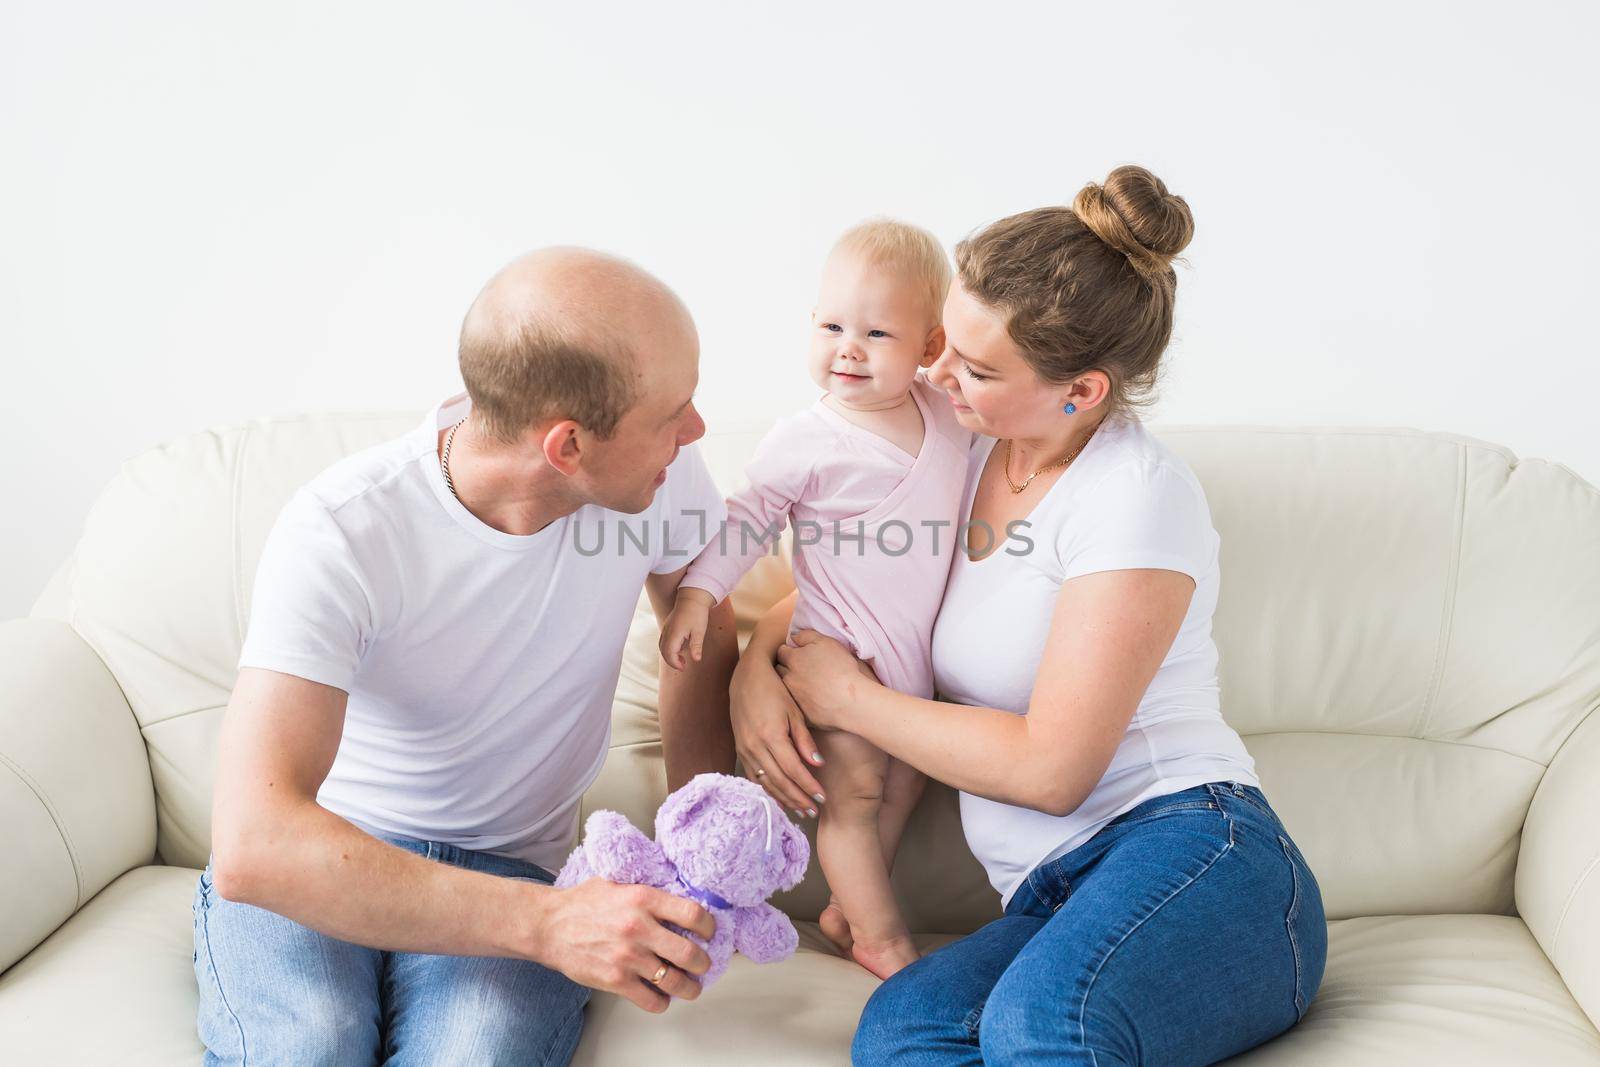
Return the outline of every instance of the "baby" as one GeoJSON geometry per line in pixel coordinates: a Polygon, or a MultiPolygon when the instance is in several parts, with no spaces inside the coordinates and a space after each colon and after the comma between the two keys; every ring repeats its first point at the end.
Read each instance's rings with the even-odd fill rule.
{"type": "MultiPolygon", "coordinates": [[[[958,424],[946,396],[917,372],[935,362],[945,343],[939,315],[952,276],[946,254],[932,234],[900,222],[876,220],[857,225],[838,240],[826,261],[813,321],[808,371],[826,394],[807,410],[780,421],[760,444],[746,471],[750,484],[729,499],[727,524],[690,566],[662,632],[661,653],[669,665],[682,670],[685,646],[698,659],[710,611],[780,536],[787,520],[795,528],[794,579],[798,594],[790,633],[809,628],[839,640],[870,666],[885,686],[925,698],[932,698],[931,633],[949,572],[964,489],[970,433],[958,424]]],[[[821,807],[817,854],[834,895],[819,921],[826,934],[882,979],[918,958],[890,885],[889,874],[902,832],[925,784],[921,774],[852,733],[825,730],[816,735],[825,763],[816,770],[829,798],[821,807]]]]}

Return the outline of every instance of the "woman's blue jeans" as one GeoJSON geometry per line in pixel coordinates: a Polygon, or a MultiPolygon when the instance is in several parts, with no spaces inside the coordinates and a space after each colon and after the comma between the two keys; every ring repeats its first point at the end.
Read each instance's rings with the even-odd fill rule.
{"type": "Polygon", "coordinates": [[[1080,847],[1031,871],[998,920],[931,953],[880,985],[863,1012],[853,1043],[853,1062],[859,1065],[1004,1065],[1019,1064],[1178,1065],[1211,1063],[1253,1047],[1288,1029],[1303,1016],[1320,983],[1326,959],[1326,927],[1319,887],[1307,864],[1260,789],[1220,781],[1151,799],[1113,820],[1080,847]]]}
{"type": "MultiPolygon", "coordinates": [[[[529,960],[381,951],[329,937],[270,911],[223,898],[214,891],[210,864],[197,881],[194,903],[194,964],[199,986],[198,1026],[207,1064],[481,1064],[556,1065],[569,1063],[580,1037],[589,990],[557,972],[529,960]]],[[[554,877],[540,866],[511,857],[392,835],[378,835],[386,842],[436,861],[504,877],[553,883],[554,877]]]]}

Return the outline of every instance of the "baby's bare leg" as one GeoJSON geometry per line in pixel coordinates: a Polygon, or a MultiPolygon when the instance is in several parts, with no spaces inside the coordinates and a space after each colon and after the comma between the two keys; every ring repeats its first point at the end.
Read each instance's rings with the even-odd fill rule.
{"type": "Polygon", "coordinates": [[[883,979],[918,958],[890,886],[880,827],[888,767],[888,756],[859,736],[841,731],[820,731],[814,735],[825,759],[817,772],[828,800],[821,809],[818,837],[818,855],[837,902],[848,921],[851,953],[858,962],[883,979]]]}
{"type": "Polygon", "coordinates": [[[879,816],[879,830],[886,870],[892,871],[903,832],[923,794],[927,780],[924,774],[900,760],[890,757],[885,776],[884,797],[879,816]]]}

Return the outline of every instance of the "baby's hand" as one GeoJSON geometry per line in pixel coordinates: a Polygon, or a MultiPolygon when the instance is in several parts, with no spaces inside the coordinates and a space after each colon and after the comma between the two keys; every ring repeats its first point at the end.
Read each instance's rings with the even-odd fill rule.
{"type": "Polygon", "coordinates": [[[690,656],[696,663],[701,660],[704,637],[708,627],[710,610],[716,602],[708,591],[698,588],[680,588],[677,593],[674,607],[663,624],[659,646],[661,654],[666,663],[676,670],[684,670],[683,646],[687,641],[690,656]]]}

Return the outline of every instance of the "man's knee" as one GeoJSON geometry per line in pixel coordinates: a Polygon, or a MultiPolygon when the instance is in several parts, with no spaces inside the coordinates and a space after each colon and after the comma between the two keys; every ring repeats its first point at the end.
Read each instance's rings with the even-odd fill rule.
{"type": "MultiPolygon", "coordinates": [[[[285,1057],[284,1062],[334,1065],[368,1061],[380,1045],[379,1022],[376,1017],[336,998],[325,998],[297,1004],[292,1025],[294,1054],[285,1057]]],[[[274,1062],[264,1058],[262,1062],[274,1062]]]]}
{"type": "Polygon", "coordinates": [[[405,995],[416,1003],[397,1022],[400,1029],[389,1036],[399,1062],[558,1065],[568,1063],[578,1043],[591,991],[556,972],[527,961],[488,958],[435,957],[445,963],[408,989],[405,995]]]}
{"type": "Polygon", "coordinates": [[[589,990],[577,987],[580,991],[543,1001],[533,1013],[525,1003],[519,1007],[505,1000],[486,1003],[464,996],[459,1010],[442,1013],[433,1035],[434,1052],[420,1059],[418,1063],[472,1063],[522,1065],[529,1067],[562,1067],[570,1061],[580,1039],[589,990]]]}
{"type": "MultiPolygon", "coordinates": [[[[202,985],[198,1017],[198,1034],[214,1061],[221,1064],[268,1063],[292,1063],[320,1067],[373,1061],[380,1048],[379,1020],[358,997],[354,1004],[325,990],[323,996],[283,996],[275,1003],[232,1003],[217,984],[202,985]]],[[[235,990],[234,1000],[245,1000],[241,991],[235,990]]]]}
{"type": "Polygon", "coordinates": [[[380,1049],[377,951],[331,939],[272,912],[215,897],[202,888],[196,916],[194,962],[199,991],[198,1034],[217,1063],[286,1062],[321,1065],[371,1061],[380,1049]]]}

